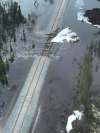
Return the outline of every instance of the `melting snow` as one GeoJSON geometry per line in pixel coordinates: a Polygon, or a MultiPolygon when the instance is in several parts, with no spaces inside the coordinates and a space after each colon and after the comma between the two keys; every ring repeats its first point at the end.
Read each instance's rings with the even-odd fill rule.
{"type": "Polygon", "coordinates": [[[89,18],[84,16],[85,12],[84,14],[84,11],[81,11],[77,13],[77,18],[78,20],[92,25],[98,28],[100,28],[100,25],[93,25],[90,21],[89,23],[89,18]]]}
{"type": "Polygon", "coordinates": [[[58,32],[57,36],[52,39],[51,42],[59,43],[63,43],[65,41],[69,42],[67,43],[75,42],[79,41],[79,38],[75,32],[72,32],[72,31],[69,27],[64,29],[59,33],[58,32]]]}
{"type": "Polygon", "coordinates": [[[72,124],[75,120],[81,120],[83,115],[83,112],[81,112],[77,110],[72,112],[74,113],[72,114],[68,117],[67,126],[66,124],[66,129],[67,133],[71,133],[69,132],[73,129],[72,124]]]}
{"type": "Polygon", "coordinates": [[[89,21],[88,17],[86,17],[85,18],[84,13],[85,12],[81,11],[77,13],[77,18],[79,21],[83,21],[83,22],[91,24],[89,21]]]}
{"type": "Polygon", "coordinates": [[[85,6],[85,4],[84,0],[76,0],[75,6],[79,11],[77,14],[77,18],[78,20],[92,25],[98,28],[100,28],[100,25],[93,25],[90,21],[89,23],[89,18],[84,16],[85,12],[83,10],[85,6]]]}

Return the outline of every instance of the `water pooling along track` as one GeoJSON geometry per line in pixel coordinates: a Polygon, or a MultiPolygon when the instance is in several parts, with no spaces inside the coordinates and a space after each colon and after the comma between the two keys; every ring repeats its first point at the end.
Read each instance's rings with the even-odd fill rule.
{"type": "Polygon", "coordinates": [[[57,7],[57,10],[54,12],[54,16],[52,17],[52,19],[49,25],[50,25],[50,30],[49,30],[50,32],[54,32],[58,28],[60,27],[61,21],[63,20],[64,12],[65,12],[66,7],[68,8],[69,7],[69,3],[71,0],[59,0],[59,3],[57,7]],[[59,5],[61,5],[59,6],[59,5]],[[57,11],[58,11],[58,12],[57,11]],[[57,13],[56,12],[57,12],[57,13]]]}
{"type": "MultiPolygon", "coordinates": [[[[20,94],[18,99],[12,112],[5,126],[1,132],[2,133],[28,133],[30,129],[30,126],[33,120],[36,110],[38,102],[38,101],[42,87],[46,74],[47,71],[50,63],[50,59],[47,57],[49,52],[51,48],[50,46],[48,49],[48,53],[45,54],[46,56],[42,56],[36,57],[36,58],[32,66],[28,76],[20,94]]],[[[57,28],[60,18],[64,12],[65,6],[66,8],[65,4],[69,1],[63,0],[59,0],[62,1],[59,5],[58,11],[53,22],[52,21],[51,32],[52,32],[57,28]]],[[[42,54],[44,55],[44,53],[42,54]]]]}
{"type": "Polygon", "coordinates": [[[8,120],[6,125],[2,131],[2,133],[28,133],[30,124],[32,124],[29,122],[31,122],[35,113],[35,112],[37,105],[38,100],[42,85],[44,81],[45,76],[50,62],[50,60],[46,57],[39,56],[38,58],[37,56],[31,68],[30,72],[26,81],[22,89],[22,91],[19,96],[18,101],[17,101],[15,106],[8,120]]]}
{"type": "Polygon", "coordinates": [[[40,37],[41,35],[41,37],[45,37],[45,35],[53,32],[58,28],[59,28],[61,23],[63,19],[64,13],[66,8],[68,8],[70,3],[72,0],[56,0],[56,4],[57,3],[53,12],[53,14],[49,23],[48,24],[47,28],[45,30],[35,31],[35,34],[40,37]]]}
{"type": "MultiPolygon", "coordinates": [[[[63,19],[64,14],[66,7],[68,10],[68,8],[70,4],[71,0],[59,0],[59,5],[57,2],[57,8],[56,6],[57,10],[56,12],[56,9],[52,18],[52,20],[51,20],[49,25],[50,25],[48,29],[49,33],[51,33],[55,32],[56,29],[59,28],[61,23],[63,19]]],[[[50,43],[49,46],[48,50],[47,48],[46,50],[47,54],[46,52],[47,55],[50,54],[50,50],[52,49],[54,43],[50,43]]],[[[42,52],[45,53],[45,51],[42,52]]]]}

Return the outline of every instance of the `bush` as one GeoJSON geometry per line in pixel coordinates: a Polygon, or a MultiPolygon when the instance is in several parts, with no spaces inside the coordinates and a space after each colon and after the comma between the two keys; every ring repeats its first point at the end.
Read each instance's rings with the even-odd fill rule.
{"type": "Polygon", "coordinates": [[[35,44],[33,40],[32,42],[32,48],[34,49],[35,48],[35,44]]]}

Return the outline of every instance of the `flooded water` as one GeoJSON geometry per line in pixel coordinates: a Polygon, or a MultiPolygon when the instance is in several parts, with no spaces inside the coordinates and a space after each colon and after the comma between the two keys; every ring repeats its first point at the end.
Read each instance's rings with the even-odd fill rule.
{"type": "MultiPolygon", "coordinates": [[[[96,8],[100,8],[100,3],[96,0],[95,0],[91,2],[91,0],[87,0],[81,1],[82,7],[82,9],[79,8],[81,7],[76,6],[76,0],[70,0],[66,8],[66,10],[63,17],[63,21],[59,29],[63,29],[67,27],[71,27],[72,31],[76,32],[80,38],[80,42],[79,43],[71,44],[66,43],[62,44],[57,44],[57,46],[54,46],[54,52],[57,58],[51,61],[51,64],[48,71],[42,91],[39,103],[42,107],[42,109],[35,133],[60,133],[61,129],[62,129],[61,125],[61,121],[63,121],[64,120],[60,118],[63,113],[67,108],[72,106],[75,90],[77,80],[77,76],[79,71],[79,65],[85,52],[87,46],[91,41],[99,39],[94,35],[100,30],[92,25],[91,25],[81,22],[77,20],[77,14],[80,10],[84,10],[84,11],[89,9],[96,8]]],[[[26,16],[30,13],[32,13],[37,19],[36,18],[37,27],[39,30],[43,30],[47,27],[49,22],[51,18],[56,4],[55,0],[54,0],[54,4],[48,0],[40,0],[36,1],[39,3],[35,3],[34,4],[35,0],[19,0],[23,14],[26,16]]],[[[11,75],[16,79],[16,73],[14,73],[15,75],[12,75],[14,71],[12,69],[11,75]]],[[[97,79],[99,79],[99,75],[97,75],[97,79]]],[[[24,72],[21,70],[23,73],[22,72],[22,76],[24,72]]],[[[16,66],[14,66],[15,68],[16,69],[16,66]]],[[[11,81],[14,82],[16,81],[11,81]]],[[[66,120],[67,122],[67,117],[66,120]]]]}
{"type": "MultiPolygon", "coordinates": [[[[91,25],[81,22],[77,20],[77,12],[81,11],[80,10],[80,7],[75,6],[76,2],[76,0],[70,0],[65,12],[63,19],[63,21],[60,27],[62,29],[66,28],[67,27],[71,27],[73,31],[77,33],[78,34],[80,38],[80,42],[79,43],[71,44],[66,43],[55,46],[56,56],[60,58],[56,59],[52,61],[47,74],[45,83],[43,87],[42,93],[40,99],[40,104],[42,105],[42,109],[38,124],[37,125],[35,133],[40,133],[38,132],[45,133],[53,133],[51,132],[58,133],[62,131],[64,127],[64,133],[65,133],[65,126],[67,121],[67,117],[65,115],[65,120],[60,118],[62,117],[61,116],[65,110],[69,111],[68,110],[73,104],[74,99],[74,95],[76,90],[77,75],[78,75],[80,69],[79,65],[86,51],[87,45],[91,43],[93,41],[99,39],[94,35],[100,30],[92,25],[91,25]],[[66,121],[64,125],[64,122],[61,121],[66,121]],[[59,47],[58,49],[56,48],[59,47]]],[[[86,10],[94,8],[100,8],[100,2],[99,2],[95,0],[91,2],[91,0],[83,0],[85,1],[77,0],[83,2],[81,3],[84,8],[81,10],[86,10]]],[[[100,72],[98,75],[94,70],[93,75],[95,79],[95,83],[98,83],[98,79],[100,79],[100,72]]],[[[95,64],[94,62],[94,68],[92,69],[95,69],[95,64]]],[[[98,72],[100,71],[98,68],[98,72]]]]}
{"type": "Polygon", "coordinates": [[[1,93],[2,92],[0,95],[0,118],[1,116],[0,122],[0,126],[2,122],[2,125],[8,117],[12,109],[14,104],[15,104],[17,98],[23,85],[25,81],[29,71],[34,60],[34,58],[27,58],[29,59],[25,58],[27,59],[22,58],[18,58],[18,59],[14,61],[14,63],[10,65],[10,69],[8,75],[8,80],[9,84],[8,89],[0,88],[1,91],[2,89],[1,93]],[[4,102],[4,107],[1,106],[1,104],[2,106],[4,102]]]}
{"type": "Polygon", "coordinates": [[[75,93],[76,87],[77,75],[79,71],[79,63],[84,53],[85,49],[81,47],[80,48],[80,44],[74,45],[72,43],[72,45],[65,43],[60,47],[58,54],[61,57],[58,59],[52,60],[51,64],[48,71],[42,91],[40,99],[40,103],[42,107],[39,121],[37,125],[35,133],[40,133],[38,132],[45,133],[50,133],[55,132],[53,133],[58,133],[64,128],[65,131],[65,127],[67,120],[67,115],[62,117],[63,114],[64,116],[64,111],[67,111],[68,114],[68,108],[72,108],[74,95],[75,93]]]}
{"type": "MultiPolygon", "coordinates": [[[[76,0],[70,0],[69,5],[66,9],[65,16],[64,14],[64,19],[62,25],[63,29],[64,28],[68,26],[70,26],[73,30],[74,31],[78,34],[80,38],[83,43],[87,43],[95,39],[95,35],[93,35],[99,31],[100,30],[92,25],[87,24],[79,21],[77,19],[77,14],[80,10],[80,9],[79,5],[77,8],[76,5],[76,0]]],[[[91,3],[91,0],[82,0],[83,1],[84,5],[83,4],[83,9],[81,10],[85,11],[89,9],[96,8],[100,8],[100,2],[96,1],[98,0],[93,0],[91,3]]],[[[81,0],[78,0],[80,2],[81,0]]]]}
{"type": "Polygon", "coordinates": [[[25,14],[23,15],[27,17],[29,13],[30,14],[31,14],[33,18],[34,20],[35,18],[36,24],[38,29],[42,30],[47,27],[48,24],[50,20],[54,10],[55,6],[55,1],[57,0],[28,0],[30,1],[26,0],[19,0],[19,1],[21,8],[23,14],[25,14]]]}
{"type": "MultiPolygon", "coordinates": [[[[33,19],[35,22],[38,29],[39,30],[44,30],[48,25],[50,20],[55,8],[56,4],[56,1],[58,0],[12,0],[18,2],[19,6],[20,5],[22,13],[25,17],[28,17],[29,14],[32,15],[33,19]]],[[[3,0],[6,1],[11,1],[9,0],[3,0]]]]}

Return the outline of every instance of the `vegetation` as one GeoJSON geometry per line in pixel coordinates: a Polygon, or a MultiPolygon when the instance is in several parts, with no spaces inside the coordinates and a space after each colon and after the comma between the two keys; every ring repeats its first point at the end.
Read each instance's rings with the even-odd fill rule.
{"type": "Polygon", "coordinates": [[[59,29],[58,27],[55,31],[49,34],[46,35],[48,35],[47,40],[48,43],[49,41],[49,44],[53,37],[54,38],[56,36],[59,31],[59,29]]]}
{"type": "Polygon", "coordinates": [[[56,36],[59,31],[59,29],[58,27],[55,31],[49,34],[47,34],[47,38],[46,42],[44,46],[44,49],[48,50],[46,49],[51,49],[53,45],[53,43],[51,43],[51,40],[56,36]]]}
{"type": "Polygon", "coordinates": [[[77,94],[78,96],[77,95],[78,99],[76,100],[78,100],[76,104],[79,109],[82,105],[82,109],[84,112],[84,116],[82,120],[76,124],[75,129],[74,127],[73,133],[77,133],[79,132],[83,133],[87,132],[85,133],[90,133],[91,128],[93,121],[94,123],[94,118],[92,110],[91,98],[91,94],[92,80],[92,63],[93,57],[92,59],[93,52],[89,46],[89,48],[83,58],[80,66],[80,70],[78,82],[78,87],[79,89],[77,94]]]}
{"type": "Polygon", "coordinates": [[[8,83],[6,73],[6,69],[8,69],[8,65],[6,68],[6,65],[2,59],[1,55],[0,57],[0,81],[2,84],[3,85],[8,85],[8,83]]]}
{"type": "Polygon", "coordinates": [[[11,0],[11,3],[6,4],[8,5],[2,4],[0,2],[0,32],[1,30],[0,40],[3,44],[4,41],[4,44],[7,40],[7,37],[10,37],[11,41],[13,39],[15,41],[16,41],[16,37],[15,33],[16,31],[16,27],[17,27],[21,24],[19,23],[24,23],[25,21],[25,20],[21,12],[20,6],[19,6],[17,2],[12,2],[11,0]]]}
{"type": "Polygon", "coordinates": [[[91,46],[94,48],[92,48],[94,53],[96,57],[100,58],[100,41],[98,41],[94,44],[96,45],[91,46]]]}
{"type": "Polygon", "coordinates": [[[96,129],[96,128],[99,122],[99,126],[100,124],[100,119],[99,121],[98,117],[95,117],[95,113],[93,112],[96,112],[95,108],[95,104],[93,103],[95,103],[99,106],[100,105],[96,103],[98,98],[96,97],[96,102],[95,102],[95,98],[92,102],[92,98],[96,96],[93,96],[95,95],[95,89],[92,83],[93,79],[92,71],[93,55],[95,55],[99,57],[100,51],[99,47],[100,47],[99,43],[95,44],[91,44],[88,49],[87,52],[83,58],[83,59],[80,66],[79,81],[78,79],[79,94],[78,92],[79,96],[78,99],[79,105],[77,106],[83,105],[84,109],[84,116],[83,120],[79,123],[77,124],[76,128],[73,128],[76,130],[72,131],[75,133],[78,132],[85,133],[83,132],[89,133],[93,131],[90,131],[96,129]]]}
{"type": "Polygon", "coordinates": [[[5,64],[5,68],[7,73],[9,70],[9,62],[6,58],[5,64]]]}
{"type": "MultiPolygon", "coordinates": [[[[7,72],[9,68],[9,63],[7,59],[6,62],[4,62],[2,56],[3,58],[3,54],[2,53],[4,44],[6,44],[9,38],[10,42],[10,61],[13,62],[14,58],[13,46],[12,48],[11,43],[13,40],[15,43],[16,39],[16,28],[20,26],[19,25],[22,23],[25,23],[25,19],[21,12],[20,6],[19,6],[17,2],[10,1],[10,3],[1,3],[0,1],[0,81],[3,85],[7,84],[6,85],[8,84],[7,79],[6,72],[7,72]]],[[[25,34],[24,36],[24,41],[25,39],[25,34]]]]}
{"type": "Polygon", "coordinates": [[[49,1],[51,3],[49,4],[54,4],[54,0],[46,0],[44,1],[47,2],[49,1]]]}
{"type": "MultiPolygon", "coordinates": [[[[80,76],[80,86],[79,84],[80,90],[80,102],[83,106],[84,104],[85,109],[84,112],[87,124],[88,124],[88,128],[91,126],[93,118],[92,110],[91,106],[91,102],[90,98],[91,100],[91,95],[89,94],[91,94],[92,78],[92,53],[89,49],[87,54],[86,52],[86,54],[83,59],[83,61],[81,65],[80,76]]],[[[89,128],[88,130],[90,130],[89,128]]]]}
{"type": "Polygon", "coordinates": [[[33,40],[32,42],[32,48],[34,49],[35,48],[35,44],[33,40]]]}
{"type": "Polygon", "coordinates": [[[45,43],[44,48],[47,49],[51,46],[49,46],[50,44],[49,43],[45,43]]]}

